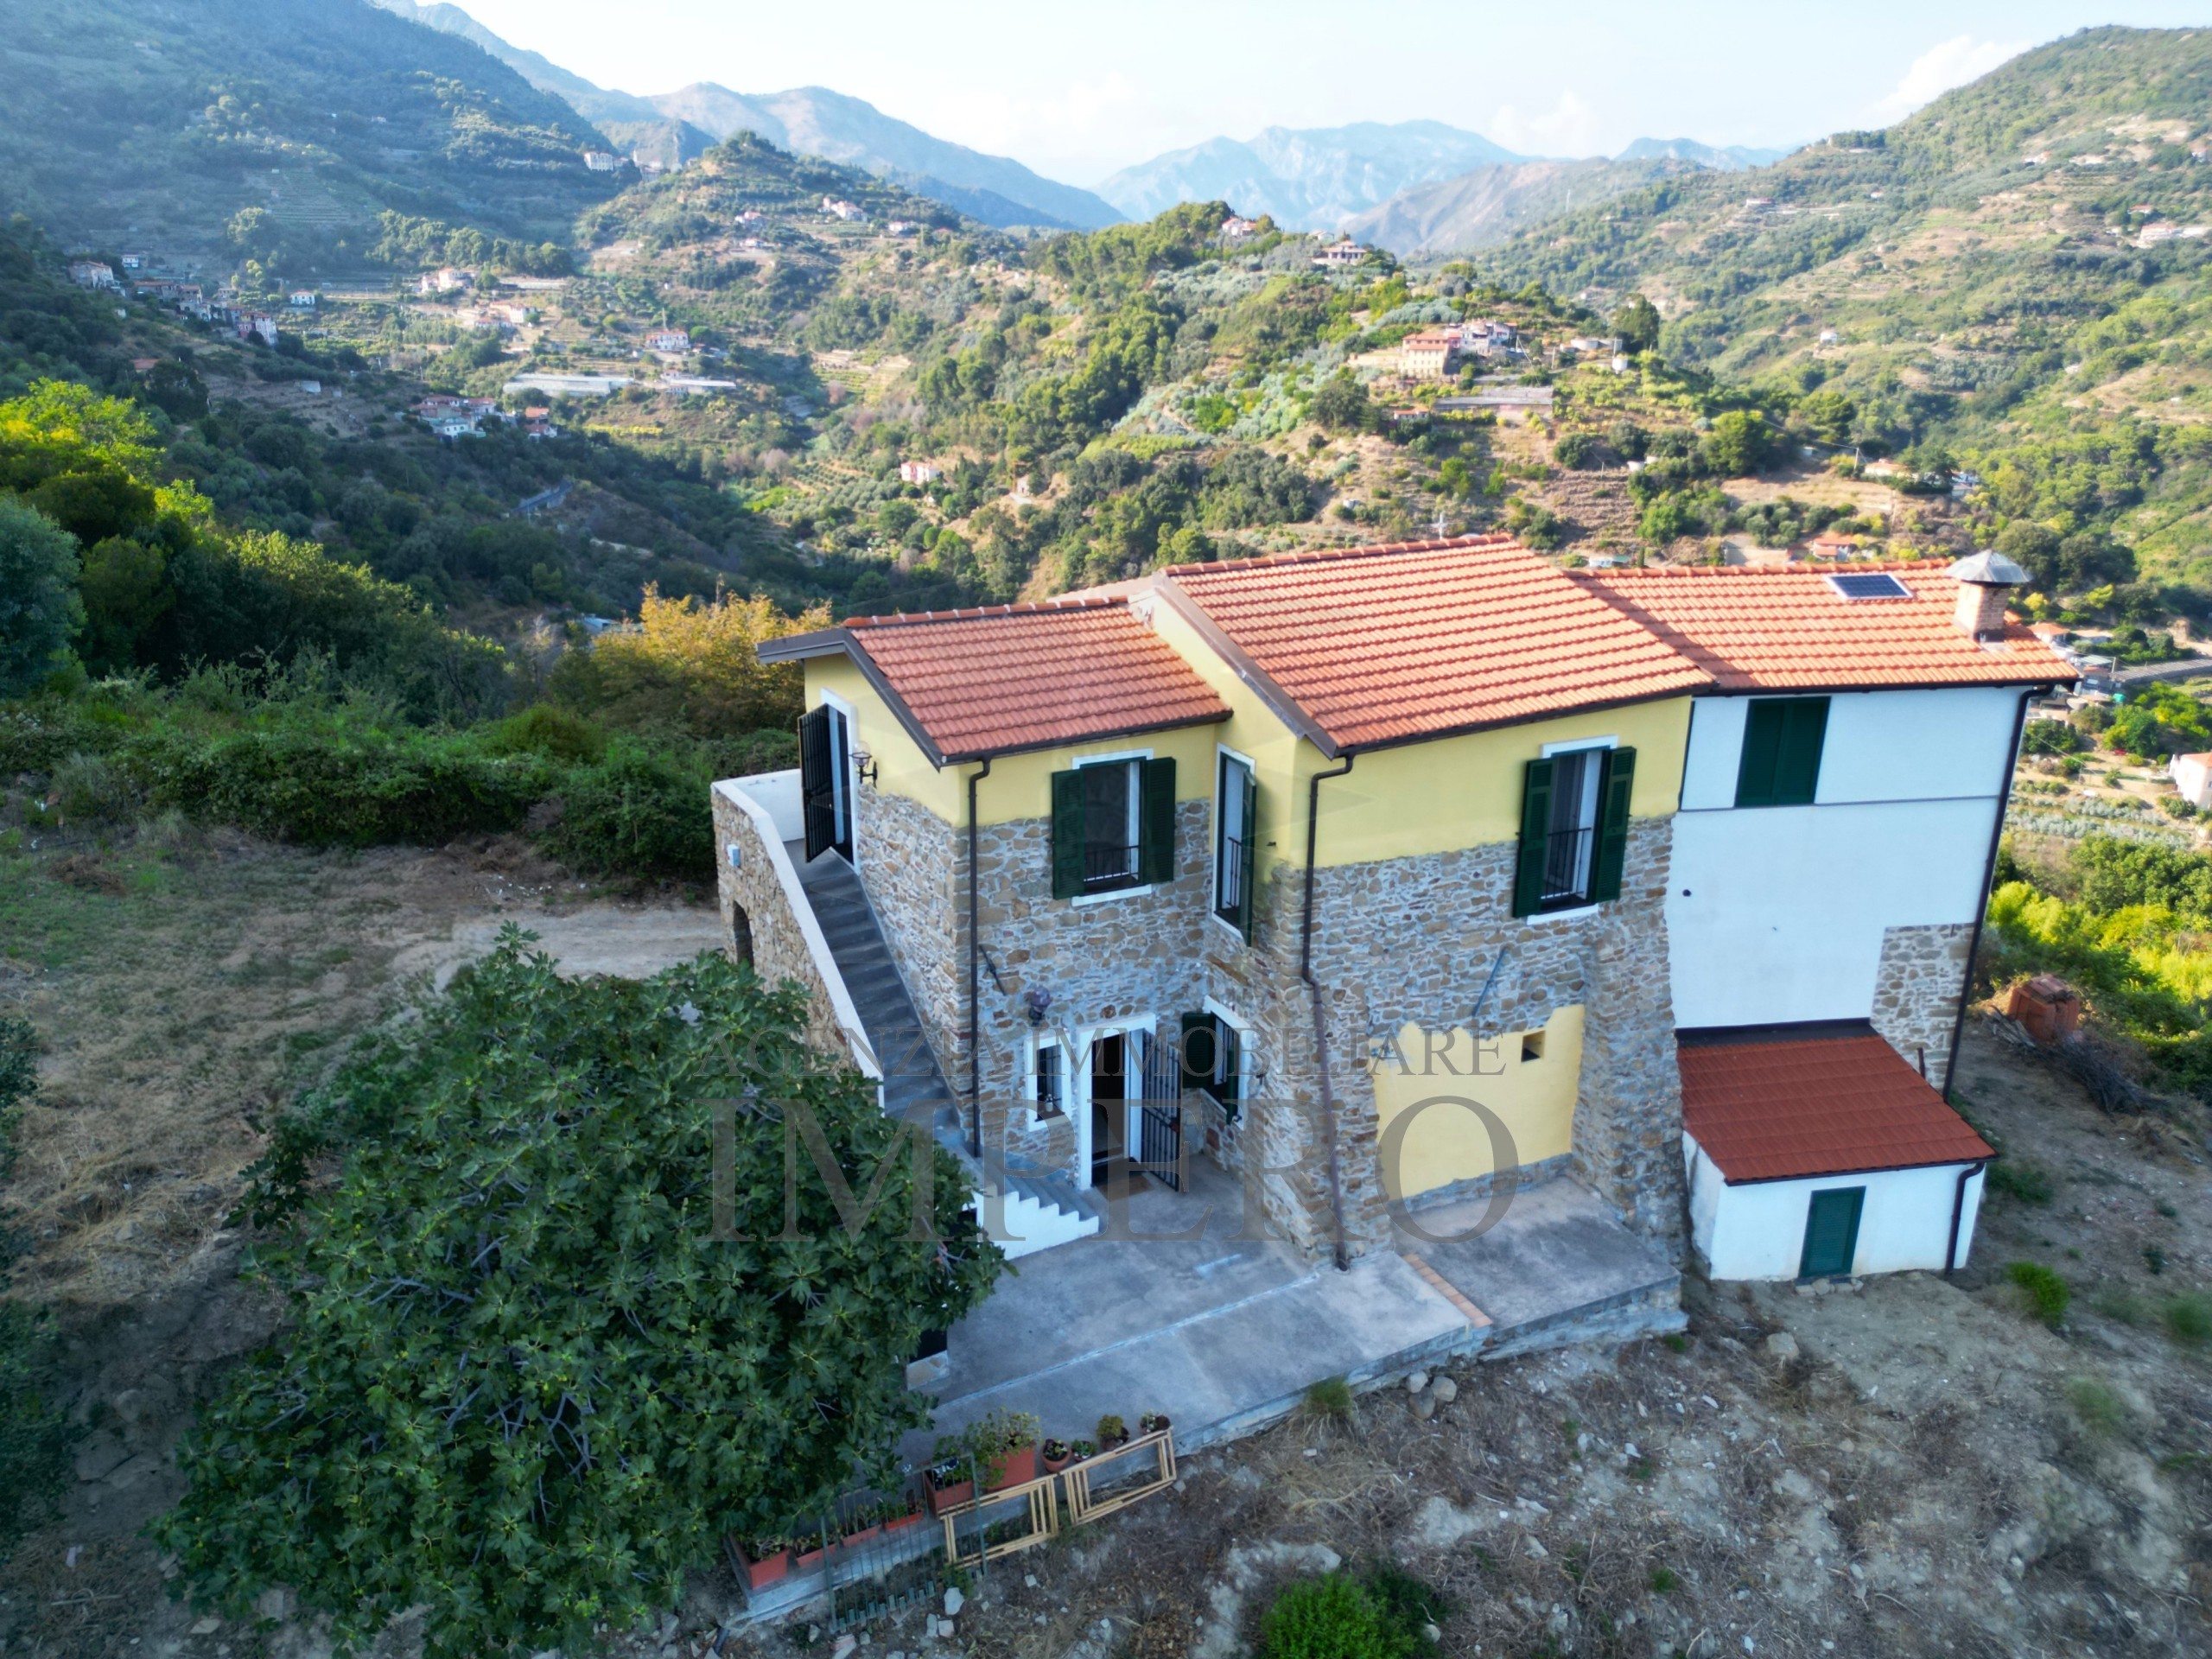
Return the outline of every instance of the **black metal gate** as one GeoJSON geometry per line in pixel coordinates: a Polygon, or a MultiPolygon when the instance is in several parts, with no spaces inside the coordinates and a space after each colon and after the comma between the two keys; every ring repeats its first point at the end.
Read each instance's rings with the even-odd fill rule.
{"type": "Polygon", "coordinates": [[[1147,1039],[1141,1044],[1144,1058],[1136,1116],[1137,1143],[1132,1162],[1136,1169],[1175,1191],[1185,1191],[1188,1173],[1183,1146],[1182,1067],[1179,1057],[1168,1046],[1147,1039]]]}

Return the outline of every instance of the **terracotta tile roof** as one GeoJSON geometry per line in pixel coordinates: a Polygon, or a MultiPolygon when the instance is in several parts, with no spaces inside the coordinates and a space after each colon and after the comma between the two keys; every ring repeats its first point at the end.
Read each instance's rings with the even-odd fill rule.
{"type": "Polygon", "coordinates": [[[1993,1151],[1885,1039],[1870,1032],[1856,1035],[1701,1042],[1685,1038],[1679,1049],[1684,1128],[1732,1184],[1968,1162],[1991,1157],[1993,1151]]]}
{"type": "Polygon", "coordinates": [[[1172,568],[1160,575],[1161,594],[1200,626],[1239,667],[1249,665],[1305,717],[1314,740],[1331,753],[1703,689],[1710,677],[1673,647],[1507,537],[1493,535],[1172,568]]]}
{"type": "Polygon", "coordinates": [[[2008,626],[1999,639],[1977,643],[1953,620],[1959,584],[1942,571],[1913,565],[1854,565],[1841,569],[1767,567],[1656,567],[1572,572],[1572,580],[1671,645],[1728,690],[1834,690],[2072,682],[2078,677],[2069,664],[2024,627],[2008,626]],[[1847,600],[1829,584],[1830,576],[1873,573],[1884,569],[1910,591],[1910,598],[1847,600]]]}
{"type": "Polygon", "coordinates": [[[1178,653],[1116,601],[1001,607],[848,620],[842,630],[942,758],[950,760],[1221,720],[1230,711],[1178,653]]]}

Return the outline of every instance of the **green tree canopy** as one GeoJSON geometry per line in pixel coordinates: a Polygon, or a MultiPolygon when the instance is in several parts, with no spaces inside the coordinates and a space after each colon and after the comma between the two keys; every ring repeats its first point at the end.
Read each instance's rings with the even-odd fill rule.
{"type": "Polygon", "coordinates": [[[35,510],[13,497],[0,496],[0,695],[20,694],[67,662],[70,645],[84,620],[84,609],[78,590],[79,561],[74,539],[35,510]]]}
{"type": "Polygon", "coordinates": [[[492,957],[457,975],[448,994],[366,1045],[296,1119],[263,1176],[264,1218],[284,1216],[319,1146],[350,1146],[334,1186],[311,1195],[254,1268],[286,1291],[293,1316],[283,1338],[237,1369],[179,1452],[189,1490],[156,1529],[196,1598],[237,1611],[276,1583],[333,1615],[340,1643],[360,1645],[401,1610],[425,1605],[429,1651],[471,1656],[582,1643],[594,1624],[622,1624],[673,1605],[683,1571],[711,1560],[721,1534],[784,1524],[860,1480],[887,1478],[898,1438],[928,1414],[903,1376],[925,1329],[942,1328],[988,1294],[1001,1259],[963,1210],[970,1195],[953,1160],[881,1114],[868,1084],[803,1046],[804,996],[711,954],[645,982],[563,980],[511,929],[492,957]],[[714,1238],[714,1101],[734,1102],[728,1184],[734,1242],[714,1238]],[[851,1182],[844,1208],[804,1149],[815,1133],[851,1182]],[[798,1146],[795,1185],[786,1188],[787,1143],[798,1146]]]}
{"type": "Polygon", "coordinates": [[[1611,323],[1624,353],[1633,354],[1655,348],[1657,345],[1662,321],[1657,309],[1643,293],[1635,293],[1615,315],[1611,323]]]}

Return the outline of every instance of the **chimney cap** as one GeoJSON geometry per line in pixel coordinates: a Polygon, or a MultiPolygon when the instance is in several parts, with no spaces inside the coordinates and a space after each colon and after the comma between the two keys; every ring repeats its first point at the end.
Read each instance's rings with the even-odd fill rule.
{"type": "Polygon", "coordinates": [[[1986,550],[1956,561],[1948,567],[1948,574],[1958,582],[1982,586],[1999,587],[2022,586],[2029,582],[2030,576],[2020,566],[2005,556],[1994,550],[1986,550]]]}

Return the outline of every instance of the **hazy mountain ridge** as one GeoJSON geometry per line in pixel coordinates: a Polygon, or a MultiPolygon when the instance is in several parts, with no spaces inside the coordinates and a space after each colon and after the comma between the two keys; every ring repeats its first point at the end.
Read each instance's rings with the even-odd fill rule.
{"type": "Polygon", "coordinates": [[[1183,200],[1224,200],[1247,215],[1269,214],[1287,228],[1332,231],[1345,219],[1378,206],[1408,188],[1461,174],[1477,166],[1527,160],[1483,136],[1432,120],[1394,124],[1361,123],[1329,129],[1268,128],[1246,142],[1220,137],[1119,171],[1096,187],[1099,194],[1133,218],[1148,218],[1183,200]]]}
{"type": "Polygon", "coordinates": [[[1569,211],[1605,201],[1676,175],[1705,170],[1699,162],[1672,160],[1591,161],[1536,161],[1484,166],[1452,178],[1406,190],[1380,206],[1343,222],[1344,233],[1408,259],[1479,250],[1502,243],[1524,228],[1569,211]]]}
{"type": "Polygon", "coordinates": [[[1618,162],[1673,160],[1689,162],[1719,171],[1743,170],[1770,165],[1791,153],[1789,149],[1742,146],[1717,146],[1688,138],[1662,139],[1643,137],[1630,143],[1612,158],[1618,162]]]}
{"type": "MultiPolygon", "coordinates": [[[[602,87],[492,33],[454,4],[416,4],[414,0],[372,0],[374,3],[430,29],[467,39],[590,119],[615,124],[678,121],[719,142],[741,130],[753,130],[778,145],[884,175],[992,224],[1091,228],[1115,222],[1121,215],[1109,202],[1088,191],[1044,178],[1020,162],[940,139],[858,99],[815,86],[767,94],[744,94],[712,82],[696,83],[664,94],[641,95],[602,87]]],[[[682,136],[655,134],[657,155],[682,136]]]]}

